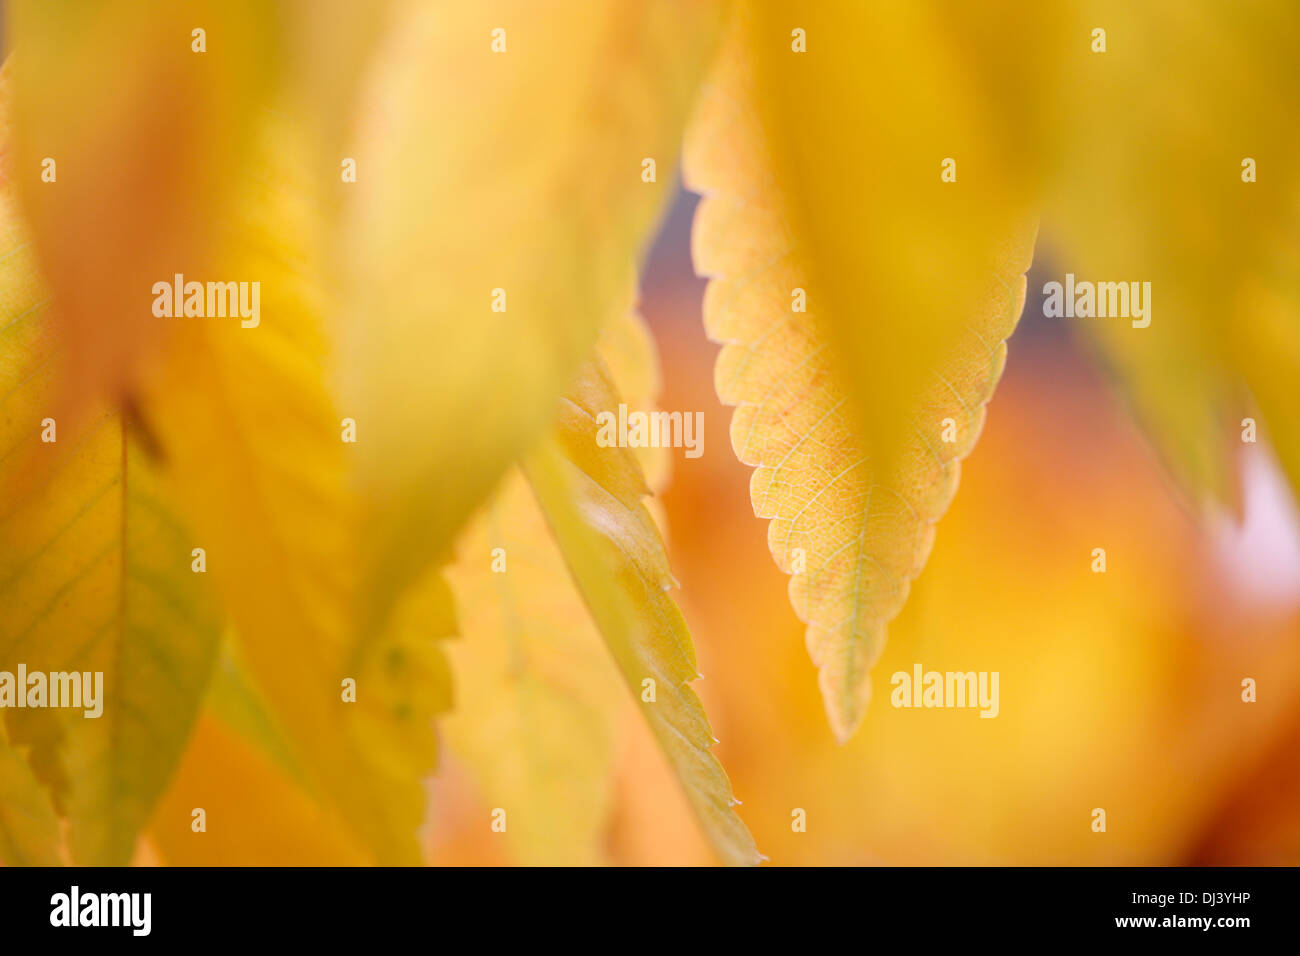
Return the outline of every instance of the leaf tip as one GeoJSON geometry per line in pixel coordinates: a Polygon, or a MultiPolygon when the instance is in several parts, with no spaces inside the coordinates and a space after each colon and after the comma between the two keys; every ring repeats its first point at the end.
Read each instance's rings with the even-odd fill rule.
{"type": "Polygon", "coordinates": [[[837,744],[844,745],[850,741],[862,723],[871,697],[871,681],[864,677],[855,681],[847,681],[828,668],[821,671],[819,681],[831,730],[837,744]]]}

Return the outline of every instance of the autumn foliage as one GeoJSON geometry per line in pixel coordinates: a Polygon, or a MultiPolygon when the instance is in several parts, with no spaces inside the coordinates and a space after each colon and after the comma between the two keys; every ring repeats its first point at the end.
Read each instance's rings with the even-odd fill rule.
{"type": "Polygon", "coordinates": [[[1253,783],[1285,764],[1300,717],[1300,554],[1294,496],[1300,484],[1300,127],[1294,122],[1300,14],[1293,3],[747,2],[580,0],[65,2],[14,0],[0,103],[0,668],[103,674],[101,718],[0,693],[0,862],[8,864],[500,864],[1029,863],[1295,862],[1295,806],[1253,783]],[[1048,317],[1037,284],[1073,273],[1149,283],[1149,321],[1048,317]],[[932,668],[1000,674],[1001,705],[990,715],[891,704],[891,675],[932,668]],[[703,456],[598,439],[598,422],[618,408],[704,413],[703,456]],[[185,280],[258,285],[258,321],[190,300],[185,280]],[[699,195],[689,234],[677,217],[699,195]]]}

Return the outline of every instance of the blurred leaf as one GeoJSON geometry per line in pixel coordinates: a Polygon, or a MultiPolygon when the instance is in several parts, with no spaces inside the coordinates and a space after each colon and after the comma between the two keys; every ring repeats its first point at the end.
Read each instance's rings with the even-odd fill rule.
{"type": "Polygon", "coordinates": [[[189,52],[190,9],[180,34],[175,11],[125,10],[121,22],[80,8],[27,6],[15,22],[30,51],[21,83],[22,169],[37,162],[52,131],[62,136],[59,161],[82,173],[94,152],[105,175],[141,210],[103,211],[88,193],[114,195],[99,178],[30,186],[36,228],[68,329],[106,312],[112,349],[80,336],[72,365],[87,393],[129,394],[167,463],[166,490],[193,524],[230,612],[247,670],[316,792],[322,792],[382,861],[413,861],[424,800],[419,778],[434,762],[430,717],[450,704],[449,678],[435,639],[451,630],[450,596],[427,567],[548,414],[543,395],[556,395],[626,290],[637,247],[671,179],[679,127],[708,45],[712,8],[665,1],[629,17],[614,4],[569,6],[566,45],[554,44],[555,17],[519,3],[488,11],[466,3],[407,11],[412,27],[397,30],[355,141],[360,183],[340,185],[337,165],[313,163],[312,136],[348,135],[327,122],[313,132],[281,119],[296,112],[297,85],[278,90],[267,64],[278,61],[284,7],[212,6],[205,55],[189,52]],[[262,324],[252,331],[218,321],[159,323],[141,311],[139,291],[179,271],[261,283],[262,324]],[[141,66],[110,74],[101,105],[90,78],[121,52],[136,18],[147,20],[141,66]],[[487,304],[497,282],[508,287],[516,312],[510,335],[465,317],[468,302],[487,304]],[[192,123],[155,157],[136,132],[170,124],[173,113],[192,123]],[[331,249],[332,210],[346,194],[354,199],[344,233],[358,248],[331,249]],[[325,277],[338,265],[357,297],[339,310],[325,277]],[[85,56],[67,77],[56,76],[54,52],[64,42],[85,56]],[[511,53],[497,57],[488,50],[497,15],[510,27],[511,53]],[[436,261],[456,292],[419,293],[436,261]],[[483,97],[464,98],[467,62],[483,75],[483,97]],[[325,324],[334,311],[344,334],[338,363],[325,324]],[[362,385],[340,404],[330,390],[336,376],[362,385]],[[357,419],[358,444],[339,442],[343,418],[357,419]],[[657,183],[640,179],[645,155],[660,162],[657,183]],[[79,133],[54,115],[92,112],[79,133]],[[616,82],[592,85],[595,68],[617,67],[616,82]],[[341,701],[340,682],[357,680],[357,705],[341,701]],[[482,48],[468,46],[457,28],[481,30],[482,48]],[[166,329],[160,361],[140,364],[166,329]],[[475,440],[462,442],[465,415],[476,418],[475,440]],[[444,223],[453,215],[467,226],[455,239],[444,223]],[[549,89],[550,112],[536,110],[539,89],[549,89]],[[484,155],[494,156],[500,176],[484,176],[484,155]],[[501,204],[504,185],[526,198],[501,204]],[[103,223],[123,224],[115,246],[103,223]],[[497,375],[511,387],[483,389],[497,375]],[[639,140],[631,156],[615,144],[639,140]]]}
{"type": "Polygon", "coordinates": [[[46,788],[39,782],[22,754],[8,742],[4,728],[4,722],[0,720],[0,863],[8,865],[54,866],[60,864],[58,820],[46,788]]]}
{"type": "Polygon", "coordinates": [[[680,129],[712,41],[716,4],[674,0],[632,5],[611,0],[573,0],[545,6],[523,0],[459,0],[438,4],[406,4],[365,107],[366,121],[357,136],[358,182],[349,188],[342,269],[349,291],[339,337],[351,357],[344,407],[365,431],[362,485],[370,503],[363,517],[375,534],[359,557],[366,604],[362,627],[373,627],[399,592],[430,561],[448,558],[453,536],[549,420],[553,402],[594,347],[600,326],[627,307],[636,257],[656,214],[672,191],[680,129]],[[641,180],[646,157],[657,162],[655,183],[641,180]],[[493,29],[504,29],[505,52],[492,52],[493,29]],[[492,311],[497,289],[504,292],[505,311],[492,311]]]}
{"type": "Polygon", "coordinates": [[[384,36],[394,27],[393,0],[371,0],[361,5],[352,0],[274,0],[281,5],[283,18],[290,25],[283,38],[292,64],[280,77],[294,106],[294,119],[301,117],[311,124],[313,141],[319,144],[319,155],[332,174],[339,177],[342,156],[350,155],[357,131],[359,98],[384,36]]]}
{"type": "MultiPolygon", "coordinates": [[[[619,320],[605,324],[595,350],[608,371],[610,381],[631,409],[655,409],[661,386],[659,357],[654,339],[639,310],[631,309],[619,320]]],[[[647,446],[633,449],[650,490],[656,494],[665,487],[672,473],[671,463],[672,449],[663,445],[647,446]]],[[[654,506],[656,499],[647,500],[647,506],[654,506]]]]}
{"type": "MultiPolygon", "coordinates": [[[[152,824],[151,834],[172,865],[362,865],[370,859],[357,841],[357,831],[329,809],[334,796],[304,767],[296,741],[285,733],[283,722],[251,679],[237,639],[225,642],[209,687],[199,732],[152,824]],[[214,816],[212,837],[188,835],[191,807],[202,806],[214,816]]],[[[368,757],[399,778],[434,750],[431,718],[450,709],[450,677],[442,653],[430,637],[450,632],[449,601],[442,578],[433,574],[402,603],[391,633],[372,656],[358,684],[357,714],[353,721],[368,757]]]]}
{"type": "Polygon", "coordinates": [[[354,636],[358,592],[350,562],[368,528],[360,521],[351,482],[358,445],[342,442],[342,415],[328,386],[334,370],[324,323],[333,298],[323,276],[327,261],[321,230],[329,215],[321,172],[306,162],[307,142],[297,131],[268,114],[254,139],[254,171],[231,218],[238,223],[240,242],[227,245],[219,275],[254,277],[262,283],[262,322],[251,330],[215,318],[179,326],[167,363],[143,383],[141,404],[169,461],[169,492],[184,508],[208,550],[209,569],[232,616],[242,661],[310,782],[381,862],[416,862],[416,832],[425,812],[422,778],[434,765],[436,746],[429,719],[449,701],[448,674],[435,640],[450,632],[450,597],[437,580],[410,598],[426,602],[417,634],[399,613],[385,631],[354,636]],[[345,679],[356,681],[356,703],[345,702],[341,688],[345,679]]]}
{"type": "Polygon", "coordinates": [[[201,578],[190,571],[194,541],[162,497],[157,465],[133,429],[131,415],[100,408],[96,418],[80,427],[54,419],[54,443],[41,441],[57,401],[57,360],[66,346],[52,327],[46,295],[34,268],[31,249],[8,187],[0,196],[0,435],[0,605],[0,669],[9,670],[103,672],[102,717],[85,719],[82,710],[8,711],[10,725],[20,725],[25,738],[47,740],[34,759],[65,793],[73,856],[81,863],[121,865],[130,859],[137,835],[184,748],[215,653],[220,625],[201,578]]]}
{"type": "MultiPolygon", "coordinates": [[[[458,679],[460,706],[444,724],[450,745],[470,767],[487,802],[508,811],[507,838],[521,863],[589,865],[605,862],[615,771],[614,737],[625,700],[616,689],[618,675],[574,583],[565,572],[563,557],[523,476],[512,469],[494,497],[457,540],[457,560],[447,569],[460,613],[462,638],[448,650],[458,679]]],[[[604,328],[598,349],[634,407],[648,408],[658,388],[658,365],[649,331],[635,311],[604,328]]],[[[665,467],[667,448],[637,449],[638,454],[653,453],[656,467],[665,467]]]]}
{"type": "Polygon", "coordinates": [[[600,359],[588,364],[566,397],[554,434],[526,458],[524,468],[568,568],[627,684],[683,786],[705,834],[722,862],[732,865],[755,865],[761,860],[751,837],[735,811],[730,781],[710,749],[715,742],[702,705],[689,683],[699,677],[690,636],[680,610],[667,592],[675,585],[655,523],[640,499],[648,492],[636,457],[628,448],[600,448],[595,439],[595,417],[600,411],[616,408],[620,400],[600,359]],[[646,701],[647,681],[652,681],[655,699],[646,701]]]}
{"type": "Polygon", "coordinates": [[[70,0],[14,0],[6,26],[15,42],[13,175],[32,226],[38,261],[52,291],[55,321],[68,334],[62,385],[72,411],[99,397],[115,397],[128,388],[139,360],[160,347],[167,327],[149,311],[151,286],[179,272],[201,280],[212,278],[213,257],[227,225],[225,210],[245,164],[246,142],[281,62],[279,4],[241,0],[194,0],[183,5],[160,0],[113,0],[89,5],[70,0]],[[206,52],[193,52],[192,29],[206,29],[206,52]],[[45,158],[55,161],[56,181],[43,180],[45,158]]]}
{"type": "Polygon", "coordinates": [[[209,686],[204,707],[206,715],[255,746],[290,778],[301,786],[309,788],[311,781],[295,754],[292,742],[285,734],[265,697],[249,676],[247,665],[241,658],[238,641],[232,633],[222,643],[209,686]]]}
{"type": "Polygon", "coordinates": [[[326,389],[324,255],[317,240],[339,202],[321,183],[340,174],[337,157],[321,165],[312,147],[335,142],[348,129],[328,112],[346,107],[376,30],[286,23],[284,19],[318,14],[297,3],[252,4],[239,1],[178,7],[157,3],[88,8],[65,4],[23,4],[14,20],[19,46],[17,162],[61,319],[75,345],[68,368],[86,397],[102,391],[133,396],[167,460],[167,489],[195,526],[248,652],[249,668],[312,778],[382,859],[416,860],[415,829],[424,813],[420,776],[433,764],[434,742],[426,717],[445,702],[446,665],[438,669],[436,648],[410,646],[408,635],[356,638],[352,631],[356,603],[346,568],[356,529],[336,411],[326,389]],[[150,315],[144,291],[174,274],[262,283],[265,324],[251,332],[230,321],[173,322],[150,315]],[[60,165],[58,182],[40,182],[40,157],[52,152],[60,165]],[[332,61],[328,84],[279,83],[281,67],[289,77],[319,76],[332,61]],[[345,676],[364,684],[354,709],[340,698],[345,676]],[[206,52],[193,52],[190,33],[206,29],[206,52]],[[156,364],[139,362],[152,343],[161,343],[156,364]],[[140,51],[129,63],[120,59],[123,48],[140,51]],[[331,101],[303,103],[313,93],[331,101]]]}
{"type": "MultiPolygon", "coordinates": [[[[1059,95],[1037,96],[1035,113],[1025,127],[1027,154],[1042,165],[1047,188],[1043,233],[1058,247],[1057,267],[1081,278],[1151,282],[1151,323],[1137,330],[1121,319],[1075,320],[1100,349],[1164,458],[1195,498],[1228,501],[1234,498],[1231,448],[1241,446],[1241,417],[1259,414],[1261,436],[1273,441],[1295,487],[1300,487],[1299,398],[1294,384],[1300,371],[1300,208],[1300,126],[1293,119],[1300,81],[1293,59],[1300,40],[1300,7],[1286,0],[1258,0],[1232,5],[1103,1],[1086,5],[1087,24],[1077,12],[1064,8],[1051,19],[1058,31],[1072,30],[1075,38],[1052,67],[1059,76],[1059,95]],[[1063,115],[1083,137],[1045,156],[1045,145],[1061,135],[1063,115]],[[1085,38],[1094,25],[1107,28],[1108,51],[1096,55],[1085,38]],[[1242,182],[1244,158],[1255,160],[1257,182],[1242,182]]],[[[978,58],[987,73],[1004,69],[995,57],[978,58]]],[[[1033,46],[1043,35],[1023,35],[1023,45],[1033,46]]]]}
{"type": "Polygon", "coordinates": [[[563,558],[524,479],[512,469],[495,497],[457,541],[458,560],[447,570],[459,611],[462,638],[448,649],[457,679],[458,709],[445,723],[448,745],[468,765],[488,805],[507,810],[507,839],[515,860],[526,865],[592,865],[605,862],[603,846],[611,807],[614,760],[614,735],[621,704],[617,673],[564,566],[563,558]]]}
{"type": "Polygon", "coordinates": [[[149,832],[165,864],[195,866],[353,866],[366,864],[371,858],[336,817],[323,808],[258,747],[205,712],[197,724],[193,742],[153,817],[149,832]],[[197,833],[192,830],[194,808],[204,809],[206,830],[197,833]]]}
{"type": "Polygon", "coordinates": [[[780,568],[791,575],[790,600],[804,623],[832,729],[842,742],[858,727],[870,694],[869,669],[882,650],[888,623],[898,613],[933,544],[934,527],[956,492],[960,460],[973,449],[1006,355],[1005,342],[1020,314],[1034,231],[1020,186],[1002,174],[1005,147],[964,98],[959,65],[945,56],[944,24],[911,4],[826,3],[799,12],[810,52],[792,52],[791,22],[780,4],[741,5],[687,137],[687,185],[706,196],[697,212],[692,248],[697,272],[711,278],[703,307],[708,335],[723,346],[715,369],[719,398],[737,407],[730,429],[739,460],[757,467],[749,483],[754,512],[772,520],[767,541],[780,568]],[[941,182],[941,159],[958,155],[957,182],[941,182]]]}

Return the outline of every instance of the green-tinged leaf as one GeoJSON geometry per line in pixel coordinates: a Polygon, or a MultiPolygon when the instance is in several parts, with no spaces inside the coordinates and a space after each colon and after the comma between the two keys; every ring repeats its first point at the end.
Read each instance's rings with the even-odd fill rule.
{"type": "Polygon", "coordinates": [[[54,866],[60,864],[58,819],[48,791],[36,777],[24,756],[6,740],[4,723],[0,720],[0,864],[16,865],[54,866]]]}
{"type": "Polygon", "coordinates": [[[525,471],[571,574],[624,678],[682,785],[706,835],[723,863],[752,866],[761,860],[752,838],[736,813],[730,782],[711,749],[714,741],[702,703],[690,685],[698,676],[692,642],[681,612],[667,590],[675,586],[659,534],[641,499],[647,490],[636,457],[629,449],[597,446],[596,415],[617,408],[619,398],[600,361],[588,365],[564,401],[554,437],[546,439],[525,459],[525,471]]]}
{"type": "Polygon", "coordinates": [[[31,251],[8,189],[0,197],[0,513],[0,669],[13,673],[20,664],[29,672],[77,672],[86,693],[98,686],[97,716],[85,718],[86,702],[72,709],[7,711],[21,739],[39,744],[34,761],[58,788],[70,822],[73,859],[90,864],[124,864],[130,860],[137,836],[175,766],[189,736],[214,657],[221,626],[201,574],[192,572],[192,549],[198,546],[162,495],[158,464],[129,415],[103,408],[85,424],[58,421],[50,415],[58,400],[56,375],[61,345],[51,325],[46,294],[35,272],[31,251]]]}

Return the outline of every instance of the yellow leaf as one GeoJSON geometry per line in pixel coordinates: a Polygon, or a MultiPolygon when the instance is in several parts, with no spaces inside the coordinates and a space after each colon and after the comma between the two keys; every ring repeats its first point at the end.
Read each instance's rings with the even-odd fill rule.
{"type": "Polygon", "coordinates": [[[431,569],[403,595],[390,618],[384,634],[362,643],[353,652],[359,688],[363,689],[353,719],[358,745],[364,748],[369,759],[385,767],[391,778],[409,786],[412,769],[427,765],[428,756],[437,750],[433,719],[453,709],[452,674],[441,641],[458,632],[453,596],[441,569],[431,569]]]}
{"type": "Polygon", "coordinates": [[[392,0],[374,0],[360,5],[352,0],[275,0],[280,4],[283,18],[290,24],[283,37],[291,66],[280,75],[290,101],[295,104],[293,116],[307,121],[322,159],[336,181],[342,182],[343,158],[353,157],[353,145],[356,132],[358,99],[373,58],[385,34],[393,26],[392,0]]]}
{"type": "MultiPolygon", "coordinates": [[[[620,396],[627,401],[630,409],[653,410],[660,390],[659,357],[653,337],[640,312],[633,308],[621,321],[608,323],[602,330],[596,350],[620,396]]],[[[667,485],[672,473],[671,462],[672,449],[664,445],[646,446],[633,449],[651,492],[658,493],[667,485]]],[[[661,516],[651,509],[657,520],[661,516]]],[[[651,499],[649,504],[654,505],[657,500],[651,499]]]]}
{"type": "Polygon", "coordinates": [[[282,30],[284,15],[315,16],[304,4],[204,3],[181,10],[163,4],[123,4],[93,14],[68,5],[24,5],[14,23],[22,53],[18,86],[21,135],[17,158],[44,258],[60,297],[59,315],[75,346],[66,367],[84,394],[131,395],[167,458],[166,490],[191,518],[249,651],[250,669],[275,708],[313,781],[382,859],[416,859],[415,829],[424,812],[420,776],[433,762],[434,741],[425,717],[443,701],[423,698],[431,682],[445,689],[446,674],[408,663],[430,649],[411,649],[402,635],[357,640],[351,630],[354,602],[345,570],[355,528],[336,410],[327,394],[320,253],[312,243],[336,201],[317,184],[338,174],[338,159],[317,163],[310,137],[332,144],[349,124],[304,108],[305,81],[276,90],[278,69],[293,77],[320,76],[328,59],[330,107],[346,107],[348,79],[359,74],[370,29],[340,30],[338,20],[282,30]],[[264,326],[214,318],[176,322],[148,314],[144,292],[179,272],[194,281],[239,281],[266,288],[264,326]],[[41,181],[36,156],[53,149],[59,178],[41,181]],[[364,684],[355,707],[342,700],[341,685],[349,677],[364,684]],[[138,359],[156,342],[159,363],[141,366],[138,359]],[[123,62],[125,47],[141,55],[123,62]],[[294,128],[267,132],[273,122],[294,128]]]}
{"type": "Polygon", "coordinates": [[[595,415],[618,407],[618,397],[600,360],[588,364],[564,402],[554,436],[544,441],[526,458],[524,469],[568,568],[627,684],[683,787],[707,838],[723,863],[750,866],[761,860],[754,843],[735,811],[730,782],[711,749],[714,741],[702,704],[689,683],[698,677],[693,646],[684,619],[667,590],[675,585],[657,529],[641,500],[647,490],[636,457],[629,449],[597,446],[595,415]]]}
{"type": "Polygon", "coordinates": [[[741,5],[688,134],[685,169],[688,186],[703,194],[692,239],[696,270],[711,278],[703,307],[708,335],[723,345],[715,370],[719,398],[737,408],[731,423],[732,444],[740,460],[756,467],[749,486],[756,515],[772,519],[767,540],[779,567],[791,576],[790,598],[802,621],[834,734],[845,741],[860,723],[870,694],[869,669],[882,650],[888,623],[899,611],[934,542],[934,527],[956,492],[960,460],[972,450],[1005,359],[1005,342],[1021,311],[1035,228],[1004,161],[1007,149],[964,102],[960,64],[944,56],[944,20],[911,3],[872,8],[846,1],[799,11],[808,53],[793,50],[790,19],[778,4],[741,5]],[[942,180],[943,158],[959,156],[956,182],[942,180]],[[910,69],[913,49],[940,50],[910,69]]]}
{"type": "MultiPolygon", "coordinates": [[[[170,865],[361,865],[373,858],[357,841],[357,832],[330,809],[331,796],[307,770],[276,714],[256,685],[249,678],[238,640],[228,640],[222,648],[195,737],[151,821],[150,836],[170,865]],[[195,808],[203,808],[208,828],[200,834],[193,830],[195,808]]],[[[367,710],[371,724],[391,723],[394,709],[436,701],[440,710],[450,706],[443,695],[450,682],[444,666],[433,669],[434,691],[419,687],[419,698],[403,701],[402,685],[429,676],[417,660],[406,660],[402,639],[394,641],[399,656],[381,655],[392,671],[379,677],[398,677],[397,686],[379,691],[371,680],[360,681],[361,695],[357,707],[367,710]]],[[[425,613],[442,598],[436,577],[420,601],[409,602],[401,620],[422,634],[437,633],[446,622],[425,613]]],[[[427,733],[417,735],[415,753],[399,746],[407,734],[392,735],[386,728],[366,742],[376,747],[375,758],[399,762],[419,756],[419,749],[428,746],[427,733]]]]}
{"type": "Polygon", "coordinates": [[[346,410],[364,429],[362,483],[371,504],[363,517],[376,533],[360,557],[370,626],[428,561],[447,558],[454,535],[510,464],[548,423],[553,401],[590,353],[602,323],[625,310],[637,253],[656,212],[671,194],[681,126],[710,45],[715,4],[673,0],[631,5],[613,0],[582,0],[544,6],[524,0],[460,1],[406,4],[369,98],[358,138],[358,180],[347,196],[343,268],[349,291],[339,339],[353,359],[346,378],[346,410]]]}
{"type": "MultiPolygon", "coordinates": [[[[310,789],[312,782],[295,754],[293,744],[286,736],[266,698],[249,676],[246,662],[242,658],[239,643],[232,632],[228,632],[222,644],[208,689],[203,714],[255,746],[290,778],[305,789],[310,789]]],[[[319,801],[324,796],[316,793],[319,801]]]]}
{"type": "Polygon", "coordinates": [[[565,568],[563,558],[522,475],[512,469],[491,502],[457,540],[457,561],[447,569],[459,612],[461,638],[448,650],[457,679],[458,709],[445,723],[448,745],[468,765],[488,806],[507,810],[506,838],[516,861],[526,865],[594,865],[605,861],[604,844],[612,802],[615,729],[624,699],[617,686],[618,675],[565,568]]]}
{"type": "Polygon", "coordinates": [[[4,722],[0,720],[0,863],[7,865],[55,866],[60,863],[58,821],[48,791],[42,786],[18,749],[10,745],[4,730],[4,722]]]}
{"type": "MultiPolygon", "coordinates": [[[[1297,299],[1297,284],[1294,277],[1300,273],[1300,234],[1279,242],[1260,273],[1242,277],[1237,315],[1242,319],[1230,335],[1233,366],[1247,383],[1254,401],[1263,414],[1267,434],[1296,495],[1300,497],[1300,430],[1295,426],[1300,420],[1300,390],[1295,386],[1300,377],[1300,303],[1297,299]]],[[[1300,194],[1298,190],[1290,222],[1300,225],[1300,194]]],[[[1242,423],[1235,416],[1231,426],[1233,438],[1240,437],[1242,423]]]]}
{"type": "MultiPolygon", "coordinates": [[[[897,83],[923,83],[940,68],[954,71],[955,79],[929,112],[945,123],[953,111],[995,133],[1005,145],[991,175],[1015,179],[1043,210],[1042,245],[1054,281],[1072,272],[1080,282],[1150,283],[1144,316],[1036,319],[1071,326],[1108,367],[1169,468],[1196,500],[1230,502],[1236,497],[1232,449],[1240,447],[1243,416],[1257,417],[1261,439],[1272,441],[1295,486],[1300,486],[1300,450],[1288,425],[1300,410],[1292,384],[1300,370],[1300,306],[1292,277],[1300,266],[1300,175],[1292,159],[1300,148],[1300,127],[1290,120],[1300,81],[1292,62],[1300,34],[1300,9],[1286,0],[1262,0],[1229,7],[1164,0],[1137,4],[1120,0],[1026,5],[1018,0],[993,0],[965,9],[937,0],[907,3],[907,18],[879,10],[874,26],[905,56],[888,67],[897,83]]],[[[917,131],[865,122],[889,151],[908,156],[917,131]]],[[[967,144],[953,130],[944,155],[958,157],[959,183],[968,175],[967,144]]],[[[809,57],[826,46],[813,30],[809,57]]],[[[904,111],[908,124],[925,122],[911,110],[904,111]]],[[[919,155],[919,169],[933,168],[919,155]]]]}
{"type": "MultiPolygon", "coordinates": [[[[1265,0],[1229,8],[1168,2],[1134,4],[1110,1],[1088,6],[1089,26],[1106,26],[1108,50],[1102,55],[1079,41],[1056,64],[1059,95],[1040,95],[1024,138],[1044,168],[1048,187],[1042,234],[1058,251],[1056,267],[1090,281],[1150,282],[1145,327],[1136,328],[1124,318],[1072,320],[1099,349],[1174,473],[1198,499],[1233,499],[1232,447],[1240,448],[1242,416],[1258,416],[1260,437],[1273,441],[1295,487],[1300,488],[1300,450],[1294,426],[1300,407],[1294,382],[1300,373],[1300,295],[1295,277],[1300,268],[1300,128],[1293,118],[1300,85],[1293,58],[1300,39],[1300,9],[1292,3],[1265,0]],[[1073,147],[1040,155],[1064,115],[1081,135],[1073,147]]],[[[1079,23],[1058,12],[1052,20],[1060,30],[1079,23]]],[[[1032,46],[1042,34],[1034,32],[1016,43],[1032,46]]],[[[986,71],[1002,68],[991,58],[984,58],[986,71]]]]}
{"type": "MultiPolygon", "coordinates": [[[[448,650],[458,678],[460,707],[444,724],[450,745],[471,770],[487,803],[508,811],[507,837],[515,858],[525,864],[591,865],[605,861],[614,783],[614,731],[626,701],[616,687],[618,676],[574,584],[565,572],[563,558],[523,476],[512,469],[492,499],[457,540],[457,559],[447,571],[460,611],[460,639],[448,650]]],[[[658,365],[649,331],[636,312],[603,328],[598,350],[630,400],[645,408],[658,390],[658,365]]],[[[667,448],[637,449],[641,461],[665,469],[667,448]]]]}
{"type": "Polygon", "coordinates": [[[179,327],[166,363],[142,383],[141,406],[166,453],[171,477],[168,488],[208,547],[209,571],[225,599],[248,674],[270,708],[310,783],[381,862],[416,862],[416,833],[426,808],[421,778],[433,767],[436,747],[429,718],[449,703],[448,674],[435,640],[451,630],[450,596],[436,579],[409,598],[417,610],[396,612],[387,631],[356,634],[358,591],[349,564],[367,534],[353,486],[358,444],[346,443],[345,417],[328,385],[337,367],[324,330],[332,300],[325,279],[323,172],[312,168],[305,136],[268,113],[253,144],[254,170],[232,215],[240,241],[227,244],[221,275],[254,277],[262,284],[261,321],[254,329],[208,317],[179,327]],[[421,617],[414,633],[405,613],[421,617]]]}
{"type": "Polygon", "coordinates": [[[0,584],[0,671],[80,672],[81,694],[94,693],[98,700],[68,710],[6,711],[27,741],[47,741],[33,759],[60,789],[70,822],[73,858],[91,864],[123,864],[130,859],[135,841],[186,743],[216,650],[220,624],[201,575],[192,571],[194,541],[163,497],[158,464],[133,428],[131,415],[103,409],[82,427],[49,416],[57,401],[57,360],[63,346],[52,330],[45,293],[35,273],[31,249],[7,188],[0,197],[0,434],[0,584]]]}

